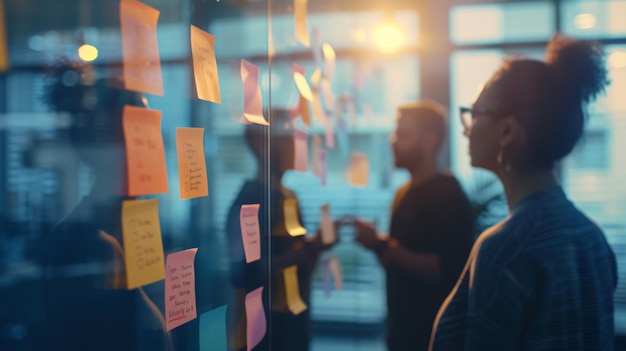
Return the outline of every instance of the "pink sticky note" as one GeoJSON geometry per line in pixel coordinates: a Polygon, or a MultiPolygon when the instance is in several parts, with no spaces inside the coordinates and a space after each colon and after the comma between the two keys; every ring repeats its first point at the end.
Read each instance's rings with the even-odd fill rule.
{"type": "Polygon", "coordinates": [[[240,220],[241,232],[245,255],[247,264],[248,263],[259,260],[261,256],[260,249],[260,230],[258,218],[259,204],[250,204],[248,205],[242,205],[240,212],[240,220]]]}
{"type": "Polygon", "coordinates": [[[169,331],[196,318],[197,318],[195,288],[195,282],[194,259],[198,248],[194,248],[167,255],[166,263],[165,298],[166,329],[169,331]]]}
{"type": "Polygon", "coordinates": [[[332,121],[329,115],[327,114],[326,113],[325,130],[325,143],[327,148],[332,149],[334,148],[335,144],[334,132],[333,127],[332,121]]]}
{"type": "Polygon", "coordinates": [[[261,90],[258,83],[259,71],[260,71],[259,67],[247,61],[242,59],[240,68],[242,81],[244,86],[244,117],[249,122],[264,125],[270,125],[265,119],[263,115],[263,110],[261,90]]]}
{"type": "Polygon", "coordinates": [[[308,136],[307,132],[300,130],[296,128],[294,135],[294,145],[295,149],[294,156],[295,157],[294,164],[294,170],[300,172],[307,172],[308,156],[308,149],[307,140],[308,136]]]}
{"type": "Polygon", "coordinates": [[[306,70],[305,69],[304,67],[296,63],[292,63],[291,69],[293,73],[297,72],[303,75],[304,75],[306,70]]]}
{"type": "Polygon", "coordinates": [[[327,182],[327,151],[325,150],[321,150],[319,155],[320,161],[319,159],[320,165],[320,176],[321,184],[322,186],[326,186],[327,182]]]}
{"type": "Polygon", "coordinates": [[[246,295],[245,301],[247,324],[247,351],[249,351],[259,344],[265,335],[267,327],[265,314],[263,306],[263,301],[262,297],[263,287],[260,287],[246,295]]]}

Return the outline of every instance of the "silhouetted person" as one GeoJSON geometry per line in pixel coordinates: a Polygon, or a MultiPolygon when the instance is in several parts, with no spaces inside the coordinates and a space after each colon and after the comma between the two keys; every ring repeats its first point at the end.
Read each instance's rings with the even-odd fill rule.
{"type": "MultiPolygon", "coordinates": [[[[285,226],[284,201],[291,198],[297,201],[295,193],[282,185],[281,180],[285,172],[294,167],[294,127],[289,118],[289,110],[274,109],[271,113],[271,121],[270,156],[266,152],[267,127],[254,124],[247,125],[245,131],[246,142],[258,162],[258,171],[254,178],[245,182],[229,211],[227,227],[231,250],[231,273],[236,291],[234,302],[229,305],[229,327],[235,329],[228,332],[231,338],[229,349],[246,350],[246,328],[244,299],[246,294],[263,286],[265,312],[267,317],[271,312],[271,328],[268,320],[268,334],[254,350],[289,351],[305,351],[309,349],[310,334],[310,291],[312,274],[320,253],[329,246],[323,245],[318,232],[314,237],[290,236],[285,226]],[[259,216],[261,247],[261,260],[247,264],[244,257],[240,223],[240,209],[243,204],[260,204],[259,216]],[[294,316],[286,307],[284,298],[285,292],[283,269],[293,265],[297,266],[299,288],[302,299],[309,307],[307,310],[294,316]],[[271,284],[272,302],[268,307],[268,290],[271,284]],[[270,216],[269,223],[264,216],[269,212],[270,216]],[[271,268],[271,278],[267,276],[271,268]]],[[[303,225],[299,204],[297,208],[298,219],[303,225]]]]}
{"type": "Polygon", "coordinates": [[[139,94],[117,89],[121,82],[114,79],[97,79],[88,65],[69,61],[65,59],[55,63],[46,81],[44,100],[51,110],[58,113],[68,113],[72,123],[67,136],[79,159],[89,166],[96,179],[89,194],[83,198],[70,214],[63,218],[47,236],[43,247],[44,309],[48,338],[45,350],[138,350],[140,345],[153,350],[163,350],[163,330],[140,332],[140,327],[144,322],[146,307],[145,302],[136,289],[130,291],[125,288],[122,254],[112,243],[102,236],[101,231],[122,244],[121,221],[121,209],[126,190],[125,153],[122,123],[122,110],[124,105],[145,106],[145,99],[139,94]]]}
{"type": "Polygon", "coordinates": [[[461,276],[438,314],[431,343],[432,350],[534,350],[612,350],[614,346],[614,306],[613,295],[617,282],[615,257],[601,229],[577,209],[567,198],[554,175],[554,165],[570,153],[583,133],[587,104],[595,99],[608,83],[603,51],[599,44],[555,36],[548,45],[546,62],[521,58],[507,59],[487,83],[472,107],[463,111],[472,165],[494,172],[502,181],[511,213],[508,218],[483,233],[476,242],[461,276]]]}
{"type": "Polygon", "coordinates": [[[357,241],[377,254],[386,271],[387,279],[387,344],[390,351],[427,349],[432,326],[437,310],[453,286],[463,266],[472,244],[474,219],[471,205],[457,180],[452,175],[441,173],[438,169],[438,155],[444,139],[446,127],[445,109],[432,101],[424,101],[399,107],[396,128],[393,138],[393,149],[396,167],[407,169],[411,175],[411,179],[397,191],[392,207],[389,239],[379,238],[372,224],[356,221],[357,241]]]}

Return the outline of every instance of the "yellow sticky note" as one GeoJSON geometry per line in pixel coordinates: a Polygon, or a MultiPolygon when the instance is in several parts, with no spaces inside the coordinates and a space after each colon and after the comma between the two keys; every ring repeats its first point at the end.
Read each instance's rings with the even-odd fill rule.
{"type": "Polygon", "coordinates": [[[297,272],[297,266],[294,265],[287,268],[283,271],[285,282],[285,286],[288,309],[295,315],[297,315],[307,310],[308,306],[303,301],[300,294],[299,287],[297,272]]]}
{"type": "Polygon", "coordinates": [[[0,0],[0,71],[5,72],[9,70],[9,60],[7,40],[6,27],[5,13],[4,6],[4,1],[0,0]]]}
{"type": "Polygon", "coordinates": [[[161,112],[132,106],[125,106],[123,110],[123,128],[126,147],[128,182],[128,195],[135,196],[168,192],[167,172],[164,147],[161,132],[161,112]]]}
{"type": "Polygon", "coordinates": [[[298,72],[294,72],[293,77],[299,92],[302,97],[309,101],[313,101],[314,99],[312,91],[306,79],[306,78],[302,73],[298,72]]]}
{"type": "Polygon", "coordinates": [[[157,25],[160,12],[152,7],[135,0],[121,0],[120,5],[120,21],[122,41],[123,70],[124,84],[126,89],[160,96],[164,95],[159,51],[157,37],[157,25]]]}
{"type": "Polygon", "coordinates": [[[284,214],[285,226],[288,232],[292,236],[301,236],[307,233],[306,229],[300,224],[298,213],[298,204],[296,198],[289,198],[284,200],[283,205],[284,214]]]}
{"type": "Polygon", "coordinates": [[[180,199],[187,199],[208,196],[208,184],[203,142],[204,128],[176,128],[176,139],[178,159],[178,164],[180,184],[180,199]]]}
{"type": "Polygon", "coordinates": [[[328,43],[324,43],[322,46],[322,50],[324,59],[324,75],[327,79],[332,80],[334,76],[335,71],[336,55],[334,48],[328,43]]]}
{"type": "Polygon", "coordinates": [[[294,16],[296,37],[298,41],[306,47],[310,47],[310,41],[307,20],[308,15],[307,11],[308,0],[294,0],[294,16]]]}
{"type": "Polygon", "coordinates": [[[191,24],[190,29],[191,48],[193,59],[193,65],[195,82],[198,98],[204,100],[216,103],[221,104],[221,99],[218,72],[214,49],[214,45],[215,37],[212,35],[192,25],[191,24]]]}
{"type": "Polygon", "coordinates": [[[124,254],[127,283],[127,289],[133,289],[142,286],[164,279],[165,275],[164,264],[164,256],[158,212],[158,200],[132,200],[123,201],[122,208],[122,223],[124,254]]]}
{"type": "Polygon", "coordinates": [[[368,185],[369,175],[369,161],[367,156],[361,153],[353,152],[350,157],[349,180],[350,185],[357,187],[363,187],[368,185]]]}

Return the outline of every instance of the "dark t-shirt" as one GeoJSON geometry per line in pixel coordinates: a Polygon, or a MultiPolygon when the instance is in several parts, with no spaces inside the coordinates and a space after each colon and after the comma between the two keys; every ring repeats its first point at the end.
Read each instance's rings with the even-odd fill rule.
{"type": "Polygon", "coordinates": [[[434,281],[419,277],[415,273],[392,264],[387,267],[388,335],[389,351],[406,350],[427,350],[433,322],[439,307],[454,285],[465,263],[472,245],[474,217],[470,203],[456,179],[450,175],[438,175],[415,187],[409,182],[398,190],[393,204],[390,231],[390,236],[398,241],[401,246],[416,253],[439,255],[443,277],[440,281],[434,281]]]}

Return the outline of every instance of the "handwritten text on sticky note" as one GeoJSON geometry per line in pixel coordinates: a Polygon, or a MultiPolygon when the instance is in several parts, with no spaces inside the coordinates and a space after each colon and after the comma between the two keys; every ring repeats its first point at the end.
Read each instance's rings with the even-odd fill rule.
{"type": "Polygon", "coordinates": [[[129,200],[122,203],[122,223],[124,254],[124,258],[126,270],[127,288],[132,289],[164,279],[164,256],[158,212],[158,200],[129,200]]]}
{"type": "Polygon", "coordinates": [[[167,172],[164,147],[161,132],[161,112],[132,106],[125,106],[123,110],[123,126],[126,148],[128,180],[128,195],[134,196],[168,192],[167,172]]]}
{"type": "Polygon", "coordinates": [[[248,263],[261,259],[260,246],[260,230],[258,218],[259,204],[249,204],[247,205],[242,205],[240,212],[240,220],[241,232],[245,255],[247,264],[248,263]]]}
{"type": "Polygon", "coordinates": [[[168,331],[192,320],[197,317],[195,288],[195,280],[194,261],[197,250],[198,249],[194,248],[167,255],[166,266],[165,297],[166,327],[168,331]]]}
{"type": "Polygon", "coordinates": [[[220,104],[221,100],[218,72],[214,49],[214,45],[215,37],[212,35],[192,25],[191,24],[190,29],[191,48],[193,60],[194,76],[198,98],[204,100],[220,104]]]}
{"type": "Polygon", "coordinates": [[[180,199],[186,199],[200,197],[208,195],[208,187],[206,167],[203,142],[204,128],[176,128],[176,140],[178,159],[178,164],[180,183],[180,199]]]}
{"type": "Polygon", "coordinates": [[[135,0],[125,0],[120,2],[120,22],[122,42],[123,68],[124,85],[126,89],[161,96],[163,95],[163,85],[159,51],[157,39],[157,26],[159,15],[159,11],[147,5],[135,0]]]}

